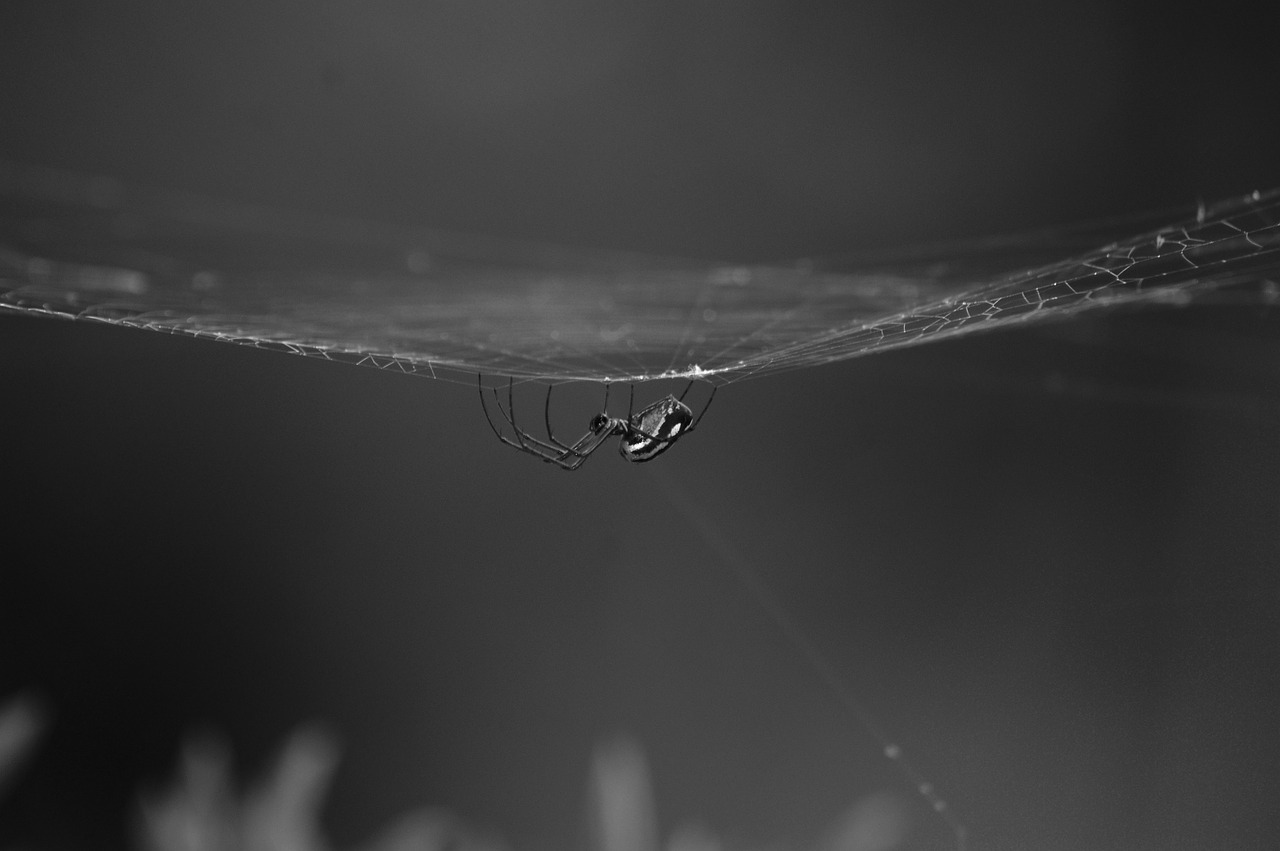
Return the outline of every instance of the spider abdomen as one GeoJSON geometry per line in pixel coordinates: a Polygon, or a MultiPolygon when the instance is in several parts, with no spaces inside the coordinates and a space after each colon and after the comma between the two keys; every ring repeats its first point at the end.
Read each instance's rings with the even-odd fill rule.
{"type": "Polygon", "coordinates": [[[626,432],[620,441],[619,450],[622,457],[631,462],[642,462],[650,460],[665,452],[689,427],[693,420],[691,409],[673,396],[668,396],[633,415],[628,423],[626,432]]]}

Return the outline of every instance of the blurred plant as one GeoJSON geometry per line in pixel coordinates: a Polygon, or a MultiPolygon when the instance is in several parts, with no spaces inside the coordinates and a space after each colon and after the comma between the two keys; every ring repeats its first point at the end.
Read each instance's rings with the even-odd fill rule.
{"type": "Polygon", "coordinates": [[[0,706],[0,795],[4,794],[21,764],[32,751],[46,724],[47,713],[41,699],[32,693],[20,693],[0,706]]]}
{"type": "MultiPolygon", "coordinates": [[[[135,833],[139,851],[333,851],[321,830],[321,810],[340,756],[334,737],[319,726],[309,726],[291,734],[268,774],[239,795],[235,787],[230,746],[221,738],[209,733],[191,738],[182,750],[176,779],[165,789],[141,795],[135,833]]],[[[590,785],[590,829],[593,851],[723,851],[727,846],[707,827],[697,822],[678,825],[663,847],[646,758],[634,740],[622,738],[599,745],[593,756],[590,785]]],[[[440,807],[411,811],[355,851],[505,851],[507,845],[468,828],[440,807]]],[[[857,801],[821,835],[810,851],[889,851],[900,846],[906,835],[907,814],[901,800],[881,793],[857,801]]],[[[46,724],[47,713],[36,696],[25,693],[0,706],[0,794],[32,748],[46,724]]]]}
{"type": "Polygon", "coordinates": [[[851,805],[826,831],[815,847],[815,851],[889,851],[902,845],[906,837],[908,817],[906,805],[898,798],[886,793],[877,793],[865,797],[851,805]]]}
{"type": "MultiPolygon", "coordinates": [[[[596,851],[660,851],[659,832],[647,762],[639,745],[630,739],[620,739],[598,746],[593,759],[591,791],[592,803],[591,820],[593,847],[596,851]]],[[[857,801],[821,834],[811,851],[890,851],[901,846],[907,835],[907,811],[902,802],[889,794],[875,794],[857,801]]],[[[709,828],[697,821],[676,826],[664,851],[723,851],[725,845],[709,828]]]]}
{"type": "MultiPolygon", "coordinates": [[[[212,734],[193,738],[183,750],[177,778],[167,791],[142,796],[136,842],[143,851],[330,851],[331,847],[322,834],[320,820],[322,806],[338,761],[338,748],[332,736],[314,725],[295,732],[288,740],[269,775],[238,797],[233,787],[230,747],[212,734]]],[[[500,851],[507,846],[467,830],[453,816],[440,809],[420,809],[401,818],[377,837],[361,847],[360,851],[500,851]]]]}

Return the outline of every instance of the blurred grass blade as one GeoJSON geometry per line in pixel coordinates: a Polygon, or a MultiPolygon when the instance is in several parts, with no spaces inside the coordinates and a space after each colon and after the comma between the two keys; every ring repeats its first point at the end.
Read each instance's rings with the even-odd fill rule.
{"type": "Polygon", "coordinates": [[[622,738],[598,746],[594,754],[592,770],[592,847],[598,851],[658,851],[658,830],[647,763],[639,746],[633,740],[622,738]]]}
{"type": "Polygon", "coordinates": [[[0,793],[4,792],[20,766],[34,748],[36,742],[46,726],[47,714],[39,698],[28,692],[12,698],[0,707],[0,793]]]}

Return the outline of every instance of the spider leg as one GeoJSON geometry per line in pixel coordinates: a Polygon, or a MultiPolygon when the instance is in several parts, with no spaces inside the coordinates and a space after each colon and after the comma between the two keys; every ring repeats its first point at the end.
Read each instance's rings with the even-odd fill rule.
{"type": "MultiPolygon", "coordinates": [[[[514,378],[509,376],[508,389],[508,402],[507,409],[504,415],[512,426],[522,446],[524,445],[524,436],[515,421],[515,417],[513,399],[513,388],[514,378]]],[[[495,401],[497,398],[497,393],[495,388],[495,401]]],[[[501,408],[500,402],[499,407],[501,408]]]]}
{"type": "MultiPolygon", "coordinates": [[[[564,451],[565,455],[574,454],[578,454],[574,447],[564,444],[555,437],[551,423],[549,411],[550,409],[551,393],[554,385],[548,385],[544,415],[545,424],[548,436],[552,444],[564,451]]],[[[585,435],[576,443],[581,444],[585,441],[587,436],[585,435]]]]}
{"type": "MultiPolygon", "coordinates": [[[[686,433],[694,431],[711,405],[716,393],[718,386],[712,383],[712,391],[698,416],[685,432],[686,433]]],[[[690,386],[693,384],[691,380],[690,386]]],[[[682,399],[684,394],[681,395],[682,399]]],[[[686,388],[686,394],[688,389],[686,388]]]]}
{"type": "Polygon", "coordinates": [[[589,457],[603,442],[615,433],[610,430],[606,429],[598,432],[590,432],[586,435],[572,447],[572,452],[576,459],[574,463],[567,469],[574,469],[589,457]]]}
{"type": "MultiPolygon", "coordinates": [[[[513,398],[513,388],[514,378],[510,377],[508,387],[508,393],[507,418],[513,428],[522,449],[537,455],[547,462],[561,464],[571,451],[568,447],[561,446],[557,440],[555,448],[533,437],[519,428],[515,421],[515,412],[513,398]]],[[[549,386],[547,404],[549,408],[550,388],[549,386]]],[[[549,426],[549,414],[547,418],[549,426]]]]}
{"type": "MultiPolygon", "coordinates": [[[[520,450],[528,452],[535,452],[532,448],[521,442],[513,441],[502,433],[495,423],[490,414],[488,405],[483,392],[482,376],[478,376],[479,393],[484,414],[491,429],[501,442],[520,450]]],[[[494,391],[495,403],[507,422],[511,424],[517,436],[517,440],[521,440],[521,433],[503,407],[497,397],[496,389],[490,388],[494,391]]]]}
{"type": "MultiPolygon", "coordinates": [[[[551,460],[558,458],[563,458],[566,453],[560,453],[547,444],[537,439],[520,428],[515,420],[513,396],[513,378],[509,378],[508,395],[508,402],[505,408],[501,404],[497,388],[489,388],[493,394],[496,406],[506,421],[512,428],[516,438],[516,443],[509,440],[503,441],[527,451],[533,451],[545,460],[548,453],[552,456],[551,460]],[[535,446],[547,451],[545,452],[535,452],[535,446]]],[[[570,448],[553,439],[558,448],[566,451],[570,448]]]]}
{"type": "MultiPolygon", "coordinates": [[[[571,446],[566,447],[552,436],[554,443],[566,450],[560,459],[553,461],[566,469],[576,469],[590,455],[595,452],[606,439],[620,433],[612,426],[598,431],[590,430],[571,446]],[[576,460],[570,461],[563,460],[571,455],[576,460]]],[[[608,411],[611,388],[611,383],[606,383],[601,412],[608,422],[616,424],[617,420],[608,420],[608,411]]],[[[632,402],[634,398],[634,385],[631,389],[632,402]]],[[[548,422],[549,437],[550,430],[548,422]]]]}
{"type": "Polygon", "coordinates": [[[493,394],[496,406],[507,422],[512,428],[517,441],[503,440],[507,443],[525,451],[531,452],[545,458],[544,453],[536,452],[530,444],[536,441],[519,427],[515,420],[513,397],[513,376],[509,380],[508,391],[508,403],[506,409],[504,409],[499,398],[497,388],[490,388],[493,394]]]}
{"type": "MultiPolygon", "coordinates": [[[[486,419],[497,437],[506,444],[522,450],[532,452],[533,448],[522,441],[526,439],[533,440],[530,436],[521,431],[514,421],[513,414],[503,407],[497,393],[497,388],[489,388],[493,394],[496,406],[506,422],[511,425],[516,436],[515,442],[504,435],[498,427],[491,416],[484,395],[483,376],[478,376],[479,393],[486,419]]],[[[508,405],[511,406],[511,391],[509,385],[509,398],[508,405]]]]}
{"type": "Polygon", "coordinates": [[[483,376],[478,373],[478,390],[484,414],[491,429],[498,438],[504,442],[510,443],[501,432],[495,424],[490,414],[484,392],[483,376]]]}
{"type": "MultiPolygon", "coordinates": [[[[607,429],[599,434],[590,430],[571,447],[565,446],[553,437],[553,442],[565,449],[569,453],[574,455],[589,454],[597,448],[601,440],[610,436],[613,432],[607,429]],[[589,444],[590,448],[584,449],[589,444]]],[[[607,417],[611,383],[606,383],[604,399],[601,411],[603,415],[607,417]]],[[[548,422],[548,430],[550,435],[550,427],[548,422]]]]}
{"type": "MultiPolygon", "coordinates": [[[[489,388],[494,398],[494,403],[507,423],[518,432],[518,428],[515,424],[511,415],[504,409],[498,396],[497,388],[489,388]]],[[[483,384],[482,386],[481,393],[482,401],[484,401],[483,396],[483,384]]],[[[486,416],[488,411],[486,404],[486,416]]]]}
{"type": "Polygon", "coordinates": [[[604,441],[614,433],[608,429],[599,432],[589,431],[570,448],[556,441],[556,447],[540,440],[521,429],[515,419],[513,393],[514,377],[509,379],[507,408],[503,407],[496,387],[489,388],[493,394],[494,402],[503,418],[513,429],[515,440],[504,435],[491,415],[484,393],[483,377],[478,375],[478,389],[486,419],[494,433],[502,443],[567,470],[576,470],[604,441]]]}
{"type": "MultiPolygon", "coordinates": [[[[594,450],[600,436],[595,432],[590,430],[580,438],[571,446],[562,442],[554,436],[549,415],[550,398],[552,386],[548,386],[547,405],[544,411],[545,424],[550,442],[563,451],[561,458],[566,458],[570,456],[579,457],[589,454],[594,450]],[[588,446],[592,447],[584,450],[588,446]]],[[[605,409],[607,412],[608,385],[606,385],[606,392],[605,409]]],[[[608,437],[610,432],[606,430],[602,437],[608,437]]]]}
{"type": "Polygon", "coordinates": [[[562,448],[567,449],[568,447],[563,446],[554,436],[549,414],[550,408],[551,395],[554,385],[548,384],[544,410],[544,417],[545,425],[549,439],[554,444],[562,448]]]}

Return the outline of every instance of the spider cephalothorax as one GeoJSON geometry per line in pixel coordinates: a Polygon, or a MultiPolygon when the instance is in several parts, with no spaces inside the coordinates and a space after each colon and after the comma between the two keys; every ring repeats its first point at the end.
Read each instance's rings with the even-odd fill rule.
{"type": "Polygon", "coordinates": [[[609,437],[620,436],[619,452],[627,461],[640,462],[651,460],[669,449],[678,438],[694,430],[708,409],[715,394],[715,385],[697,418],[683,401],[695,381],[690,381],[679,398],[670,395],[633,414],[635,385],[631,385],[629,410],[626,418],[612,417],[607,412],[610,385],[606,384],[603,410],[592,419],[587,433],[572,445],[567,445],[555,438],[550,419],[551,386],[548,387],[544,414],[548,443],[536,438],[517,426],[513,401],[513,379],[509,379],[507,407],[503,409],[496,388],[491,388],[495,403],[514,433],[514,440],[503,434],[490,415],[481,377],[479,388],[483,408],[490,427],[502,442],[568,470],[575,470],[609,437]]]}

